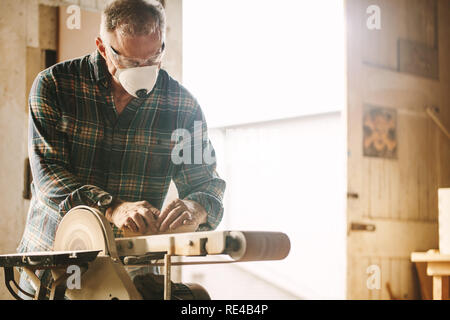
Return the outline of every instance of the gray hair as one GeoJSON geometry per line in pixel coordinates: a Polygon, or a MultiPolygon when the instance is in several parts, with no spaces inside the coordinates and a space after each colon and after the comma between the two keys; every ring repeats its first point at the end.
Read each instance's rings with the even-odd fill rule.
{"type": "Polygon", "coordinates": [[[103,11],[101,20],[100,35],[103,40],[106,32],[112,32],[118,29],[121,34],[128,36],[135,36],[148,35],[155,32],[159,32],[162,42],[165,42],[166,26],[166,19],[164,7],[158,0],[113,0],[107,5],[103,11]]]}

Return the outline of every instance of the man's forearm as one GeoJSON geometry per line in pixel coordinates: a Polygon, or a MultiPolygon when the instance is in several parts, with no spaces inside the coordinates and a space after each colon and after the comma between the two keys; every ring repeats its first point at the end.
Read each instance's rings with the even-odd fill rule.
{"type": "Polygon", "coordinates": [[[29,126],[28,139],[30,146],[29,155],[33,178],[33,184],[38,197],[61,215],[65,215],[73,206],[82,204],[89,205],[95,204],[106,192],[97,186],[84,185],[77,177],[68,170],[70,161],[69,145],[65,134],[58,129],[61,118],[61,111],[57,105],[56,88],[52,78],[41,74],[34,80],[29,99],[29,126]]]}
{"type": "Polygon", "coordinates": [[[36,187],[39,198],[44,200],[46,204],[58,210],[62,217],[73,207],[79,205],[84,205],[95,206],[99,199],[104,195],[108,193],[99,187],[91,185],[82,185],[75,176],[60,165],[54,164],[49,164],[42,160],[37,156],[30,157],[33,174],[33,183],[36,187]]]}

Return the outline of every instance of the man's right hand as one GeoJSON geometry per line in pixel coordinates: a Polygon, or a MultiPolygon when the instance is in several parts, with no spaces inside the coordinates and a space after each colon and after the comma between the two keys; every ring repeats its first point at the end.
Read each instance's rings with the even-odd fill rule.
{"type": "Polygon", "coordinates": [[[161,212],[146,201],[130,202],[124,202],[119,200],[118,202],[107,210],[105,215],[108,220],[116,225],[120,229],[129,230],[143,235],[154,234],[158,233],[158,229],[156,226],[156,220],[160,213],[161,212]]]}

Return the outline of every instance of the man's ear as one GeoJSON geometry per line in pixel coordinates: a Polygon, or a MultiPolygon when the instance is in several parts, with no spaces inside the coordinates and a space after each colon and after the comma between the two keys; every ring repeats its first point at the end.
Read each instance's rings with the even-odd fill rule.
{"type": "Polygon", "coordinates": [[[104,58],[106,59],[106,49],[103,43],[101,38],[99,37],[98,36],[95,40],[96,45],[98,50],[103,57],[104,58]]]}

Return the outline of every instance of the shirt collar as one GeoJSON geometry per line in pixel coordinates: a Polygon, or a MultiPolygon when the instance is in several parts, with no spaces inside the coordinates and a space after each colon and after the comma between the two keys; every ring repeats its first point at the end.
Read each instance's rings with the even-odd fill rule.
{"type": "Polygon", "coordinates": [[[107,85],[109,77],[109,72],[105,61],[98,50],[95,50],[90,56],[90,61],[93,68],[93,76],[94,80],[98,82],[102,82],[105,85],[107,85]]]}

